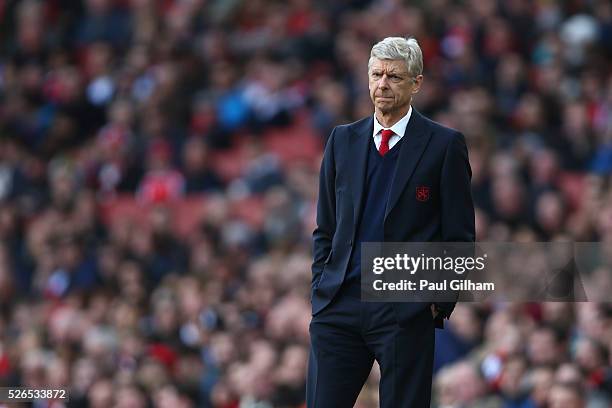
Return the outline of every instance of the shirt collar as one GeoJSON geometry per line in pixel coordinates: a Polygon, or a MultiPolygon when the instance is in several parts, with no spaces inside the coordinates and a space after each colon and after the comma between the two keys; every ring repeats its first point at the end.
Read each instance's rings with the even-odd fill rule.
{"type": "MultiPolygon", "coordinates": [[[[407,114],[403,117],[396,123],[390,128],[400,139],[404,136],[407,125],[411,116],[412,111],[412,107],[410,106],[407,114]]],[[[374,113],[374,124],[373,137],[379,134],[381,130],[385,129],[378,121],[374,113]]]]}

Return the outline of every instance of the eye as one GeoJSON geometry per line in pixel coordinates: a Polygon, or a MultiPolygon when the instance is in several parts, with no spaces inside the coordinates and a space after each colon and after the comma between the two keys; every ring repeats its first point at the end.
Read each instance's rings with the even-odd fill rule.
{"type": "Polygon", "coordinates": [[[379,79],[382,75],[378,72],[372,72],[371,75],[371,77],[375,79],[379,79]]]}

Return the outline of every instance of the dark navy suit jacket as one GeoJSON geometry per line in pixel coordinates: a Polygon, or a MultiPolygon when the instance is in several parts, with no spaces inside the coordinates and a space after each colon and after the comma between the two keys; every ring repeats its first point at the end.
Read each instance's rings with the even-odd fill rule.
{"type": "MultiPolygon", "coordinates": [[[[423,116],[413,108],[400,149],[397,167],[386,208],[384,222],[384,242],[473,242],[475,238],[474,210],[471,192],[471,170],[464,136],[458,131],[445,127],[423,116]],[[423,186],[430,190],[427,200],[417,200],[416,189],[423,186]]],[[[317,208],[317,226],[313,233],[312,296],[312,314],[316,315],[330,303],[342,285],[355,242],[358,222],[363,200],[368,148],[372,142],[373,120],[371,116],[350,124],[338,126],[332,131],[326,146],[320,172],[319,193],[317,208]]],[[[407,325],[412,317],[429,305],[397,301],[393,305],[399,325],[407,325]]],[[[456,302],[435,303],[448,319],[456,302]]],[[[443,320],[439,318],[436,326],[441,328],[443,320]]]]}

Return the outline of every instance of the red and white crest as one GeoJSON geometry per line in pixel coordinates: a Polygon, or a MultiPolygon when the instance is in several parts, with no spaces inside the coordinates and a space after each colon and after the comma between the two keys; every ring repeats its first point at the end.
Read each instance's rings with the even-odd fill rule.
{"type": "Polygon", "coordinates": [[[430,188],[427,186],[418,186],[416,189],[416,199],[419,201],[424,202],[429,200],[430,194],[430,188]]]}

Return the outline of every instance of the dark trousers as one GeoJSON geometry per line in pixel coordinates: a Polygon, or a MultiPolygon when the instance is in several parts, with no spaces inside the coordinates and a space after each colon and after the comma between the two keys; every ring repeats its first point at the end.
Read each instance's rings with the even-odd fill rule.
{"type": "Polygon", "coordinates": [[[397,323],[394,310],[390,304],[361,302],[358,298],[339,293],[329,306],[313,317],[310,326],[311,348],[309,360],[307,388],[307,408],[352,408],[372,368],[375,359],[381,368],[381,378],[379,388],[380,408],[430,408],[434,344],[434,321],[429,307],[414,317],[406,327],[400,327],[397,323]]]}

